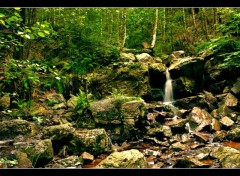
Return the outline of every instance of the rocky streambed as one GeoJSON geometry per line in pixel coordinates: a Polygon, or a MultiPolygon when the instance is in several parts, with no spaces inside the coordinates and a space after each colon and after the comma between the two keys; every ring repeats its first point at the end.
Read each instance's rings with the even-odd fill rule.
{"type": "Polygon", "coordinates": [[[151,57],[148,53],[136,54],[126,52],[122,54],[119,62],[88,76],[92,79],[88,85],[88,90],[96,99],[90,102],[89,107],[84,111],[76,110],[76,106],[85,105],[78,96],[71,95],[69,99],[54,91],[45,92],[38,90],[33,97],[31,106],[26,105],[27,109],[11,106],[14,95],[10,93],[3,95],[0,99],[0,167],[15,168],[240,168],[240,111],[239,100],[240,96],[239,71],[235,65],[227,64],[232,58],[224,59],[227,55],[218,55],[209,51],[204,53],[199,57],[186,57],[174,54],[170,55],[167,63],[162,63],[162,59],[151,57]],[[166,64],[171,74],[173,90],[175,101],[170,104],[163,104],[166,64]]]}

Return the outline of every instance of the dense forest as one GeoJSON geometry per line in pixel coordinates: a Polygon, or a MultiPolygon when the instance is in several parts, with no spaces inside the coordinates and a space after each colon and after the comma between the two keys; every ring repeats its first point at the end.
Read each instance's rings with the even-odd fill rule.
{"type": "Polygon", "coordinates": [[[239,79],[240,36],[239,32],[240,22],[240,8],[217,8],[0,8],[0,162],[0,167],[30,168],[41,167],[59,168],[75,167],[79,168],[101,167],[110,168],[116,166],[102,162],[107,162],[108,155],[123,151],[137,157],[137,162],[115,167],[134,168],[189,167],[240,167],[239,153],[226,148],[217,148],[221,143],[239,150],[239,125],[240,121],[239,106],[239,96],[240,90],[239,79]],[[186,155],[186,151],[192,150],[194,154],[206,153],[195,149],[204,147],[210,154],[196,162],[193,158],[175,159],[186,155]],[[229,158],[226,164],[218,153],[223,150],[235,154],[239,161],[237,165],[228,165],[232,162],[229,158]],[[178,152],[175,156],[169,154],[173,151],[178,152]],[[212,142],[218,142],[216,146],[212,146],[212,142]],[[210,150],[208,144],[215,149],[210,150]],[[156,164],[148,164],[153,162],[153,157],[156,164]],[[10,150],[4,152],[5,147],[10,150]],[[193,148],[193,142],[197,147],[193,148]]]}

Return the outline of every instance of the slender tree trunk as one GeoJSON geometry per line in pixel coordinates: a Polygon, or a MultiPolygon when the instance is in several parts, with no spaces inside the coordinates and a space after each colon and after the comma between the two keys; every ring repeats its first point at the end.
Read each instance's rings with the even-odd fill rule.
{"type": "Polygon", "coordinates": [[[183,18],[184,29],[186,30],[186,23],[185,10],[186,9],[182,8],[183,18]]]}
{"type": "Polygon", "coordinates": [[[103,35],[103,12],[101,10],[101,14],[100,23],[101,21],[100,27],[101,25],[100,30],[100,37],[102,41],[103,35]]]}
{"type": "Polygon", "coordinates": [[[195,30],[197,30],[197,28],[196,21],[194,8],[191,8],[192,12],[193,23],[194,25],[195,30]]]}
{"type": "Polygon", "coordinates": [[[153,33],[153,37],[151,45],[151,48],[154,48],[156,41],[156,33],[157,29],[158,17],[158,8],[156,8],[155,22],[154,24],[153,33]]]}
{"type": "Polygon", "coordinates": [[[166,37],[166,8],[164,8],[163,11],[163,42],[165,45],[166,37]]]}
{"type": "Polygon", "coordinates": [[[218,8],[213,8],[213,14],[214,20],[213,21],[214,29],[214,33],[216,36],[218,22],[217,9],[218,8]]]}
{"type": "Polygon", "coordinates": [[[125,7],[123,12],[124,22],[124,33],[122,45],[122,48],[124,48],[125,42],[127,37],[127,33],[126,22],[127,16],[126,9],[125,7]]]}
{"type": "Polygon", "coordinates": [[[206,13],[204,8],[199,8],[203,11],[201,11],[201,15],[202,19],[201,18],[202,23],[202,27],[205,35],[206,40],[209,41],[209,37],[208,34],[209,36],[207,25],[206,13]]]}

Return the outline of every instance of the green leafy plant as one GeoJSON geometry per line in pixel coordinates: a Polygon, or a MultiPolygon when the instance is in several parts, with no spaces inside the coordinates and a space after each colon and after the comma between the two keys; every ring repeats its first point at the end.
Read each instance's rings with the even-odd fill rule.
{"type": "Polygon", "coordinates": [[[3,80],[6,84],[5,87],[6,91],[16,92],[20,97],[20,98],[27,99],[31,99],[33,91],[34,91],[34,86],[38,85],[39,81],[39,77],[37,73],[35,72],[40,69],[41,69],[41,67],[35,64],[33,64],[28,61],[21,61],[13,59],[10,59],[9,61],[5,63],[5,69],[4,75],[5,79],[3,80]]]}
{"type": "Polygon", "coordinates": [[[84,114],[84,112],[88,109],[89,109],[90,106],[88,101],[87,94],[84,92],[80,90],[79,89],[79,94],[77,94],[77,103],[74,109],[74,111],[78,113],[80,115],[84,114]]]}
{"type": "Polygon", "coordinates": [[[34,116],[33,115],[33,119],[35,123],[35,124],[39,125],[43,122],[44,118],[43,116],[36,116],[38,117],[34,116]]]}
{"type": "Polygon", "coordinates": [[[27,117],[31,115],[30,113],[32,105],[32,100],[24,101],[26,100],[20,99],[16,99],[18,100],[13,100],[12,103],[16,105],[19,109],[18,114],[18,116],[23,116],[27,117]]]}
{"type": "Polygon", "coordinates": [[[0,158],[0,166],[3,168],[11,168],[17,165],[18,165],[18,161],[15,159],[9,159],[6,157],[2,157],[4,158],[0,158]]]}

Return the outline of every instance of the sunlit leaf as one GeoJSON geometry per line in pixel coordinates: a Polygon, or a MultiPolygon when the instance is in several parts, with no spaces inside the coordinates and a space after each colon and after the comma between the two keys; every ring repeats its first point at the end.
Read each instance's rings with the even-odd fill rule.
{"type": "Polygon", "coordinates": [[[20,11],[21,11],[21,8],[14,8],[15,10],[20,11]]]}
{"type": "Polygon", "coordinates": [[[30,29],[26,29],[25,32],[27,33],[31,33],[31,30],[30,29]]]}
{"type": "Polygon", "coordinates": [[[31,39],[35,39],[34,35],[33,34],[29,34],[29,35],[31,39]]]}
{"type": "Polygon", "coordinates": [[[45,34],[42,32],[38,32],[38,35],[41,37],[45,37],[45,34]]]}
{"type": "Polygon", "coordinates": [[[31,39],[31,37],[27,34],[25,34],[25,37],[29,39],[31,39]]]}
{"type": "Polygon", "coordinates": [[[44,29],[44,33],[49,35],[50,34],[49,31],[45,30],[44,29]]]}
{"type": "Polygon", "coordinates": [[[5,15],[1,13],[0,14],[0,18],[3,17],[5,17],[5,15]]]}

